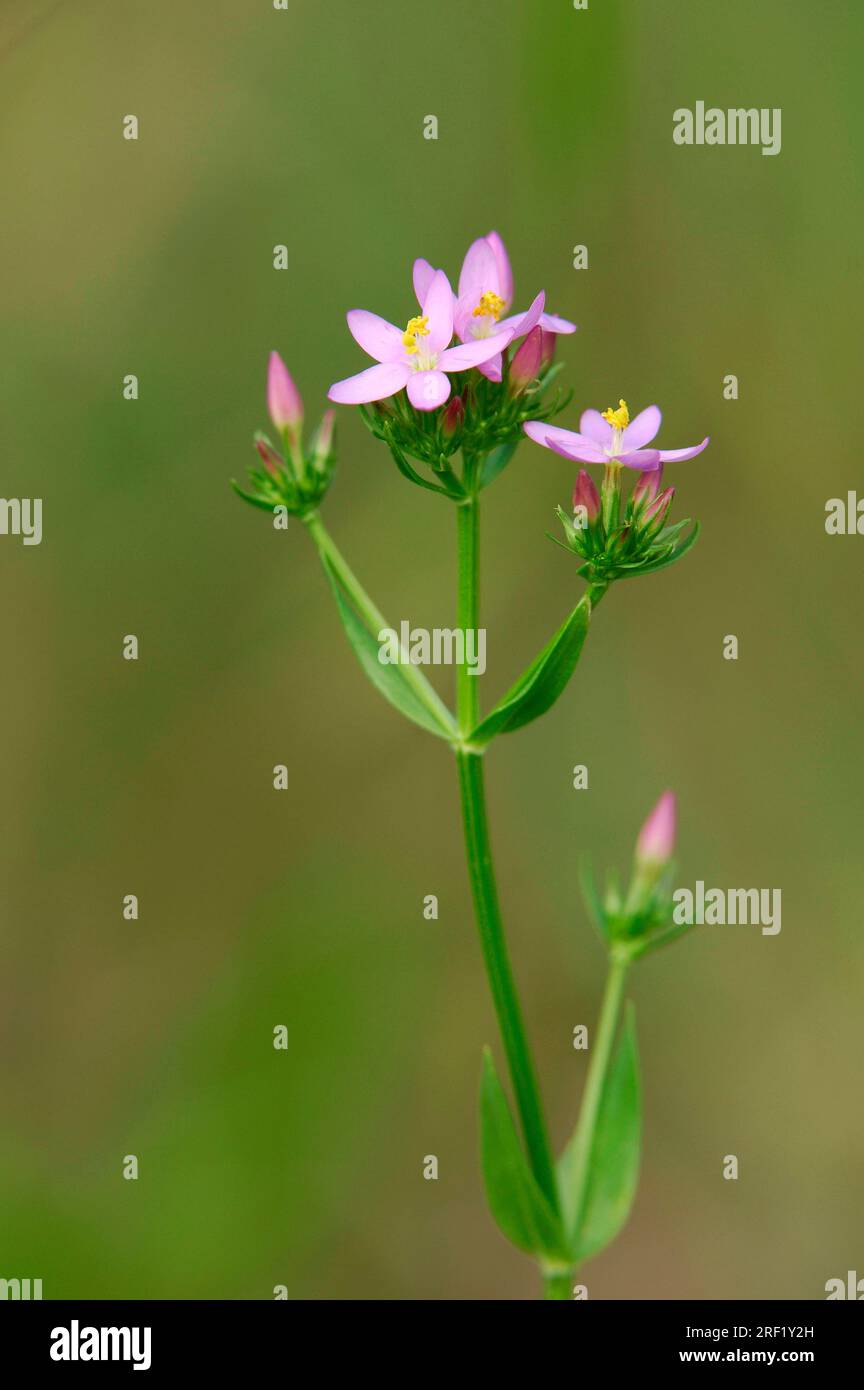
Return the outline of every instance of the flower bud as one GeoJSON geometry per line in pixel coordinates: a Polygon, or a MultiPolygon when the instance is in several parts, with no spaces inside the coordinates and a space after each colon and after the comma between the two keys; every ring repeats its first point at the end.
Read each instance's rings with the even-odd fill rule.
{"type": "Polygon", "coordinates": [[[455,395],[448,403],[444,411],[441,426],[444,439],[451,440],[461,429],[465,413],[464,406],[461,396],[455,395]]]}
{"type": "Polygon", "coordinates": [[[601,507],[600,496],[594,481],[585,469],[581,469],[577,477],[573,495],[573,505],[574,511],[580,507],[584,507],[588,526],[592,525],[599,519],[601,507]]]}
{"type": "Polygon", "coordinates": [[[509,378],[512,391],[517,394],[524,390],[532,380],[536,378],[540,370],[542,355],[542,342],[543,330],[536,326],[524,340],[515,354],[510,367],[509,378]]]}
{"type": "Polygon", "coordinates": [[[656,496],[662,479],[663,467],[662,463],[655,468],[641,472],[634,489],[632,499],[634,508],[643,502],[647,503],[652,501],[656,496]]]}
{"type": "Polygon", "coordinates": [[[312,448],[312,464],[317,470],[323,471],[332,452],[335,421],[335,413],[334,409],[328,409],[324,415],[314,437],[312,448]]]}
{"type": "Polygon", "coordinates": [[[643,870],[650,870],[665,867],[673,854],[676,838],[676,799],[672,791],[665,791],[644,823],[639,835],[636,848],[636,858],[638,867],[643,870]]]}
{"type": "Polygon", "coordinates": [[[270,355],[268,369],[267,400],[269,414],[276,428],[281,432],[286,432],[293,442],[298,442],[303,420],[303,409],[302,400],[292,378],[279,354],[273,350],[270,355]]]}
{"type": "Polygon", "coordinates": [[[649,536],[658,533],[664,524],[674,496],[675,488],[670,486],[657,496],[647,507],[642,517],[642,525],[649,536]]]}
{"type": "Polygon", "coordinates": [[[279,469],[283,460],[261,436],[255,438],[255,447],[268,473],[277,480],[279,476],[279,469]]]}
{"type": "Polygon", "coordinates": [[[557,341],[557,334],[541,329],[541,352],[540,369],[544,370],[550,366],[554,360],[557,341]]]}

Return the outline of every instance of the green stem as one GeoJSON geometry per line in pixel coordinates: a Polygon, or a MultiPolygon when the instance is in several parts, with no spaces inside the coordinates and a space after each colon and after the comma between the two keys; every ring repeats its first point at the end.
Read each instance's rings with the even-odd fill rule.
{"type": "MultiPolygon", "coordinates": [[[[485,967],[507,1059],[511,1081],[532,1169],[539,1186],[556,1212],[559,1208],[554,1168],[540,1102],[538,1088],[508,954],[496,888],[487,820],[482,756],[463,747],[456,750],[459,777],[468,870],[485,967]]],[[[479,624],[478,499],[474,496],[458,508],[458,553],[459,557],[458,626],[464,631],[479,624]]],[[[463,741],[477,724],[479,712],[477,680],[464,665],[457,669],[457,716],[463,741]]]]}
{"type": "MultiPolygon", "coordinates": [[[[457,508],[458,580],[458,613],[457,624],[465,636],[466,646],[468,632],[477,630],[479,623],[479,499],[475,496],[457,508]]],[[[462,738],[466,739],[479,721],[479,678],[465,662],[457,667],[457,717],[462,738]]]]}
{"type": "MultiPolygon", "coordinates": [[[[369,631],[374,634],[392,628],[358,580],[326,529],[318,512],[313,511],[305,515],[302,519],[319,552],[320,557],[328,563],[369,631]]],[[[441,726],[449,732],[455,740],[459,736],[453,716],[430,683],[417,666],[406,663],[403,668],[405,679],[421,702],[441,726]]]]}
{"type": "Polygon", "coordinates": [[[544,1300],[569,1300],[572,1295],[572,1275],[566,1271],[544,1275],[544,1300]]]}
{"type": "Polygon", "coordinates": [[[594,1045],[591,1049],[588,1071],[575,1138],[576,1161],[573,1176],[573,1189],[576,1195],[574,1206],[574,1231],[580,1229],[585,1212],[591,1153],[593,1148],[600,1104],[618,1027],[626,977],[630,962],[628,956],[611,956],[594,1045]]]}

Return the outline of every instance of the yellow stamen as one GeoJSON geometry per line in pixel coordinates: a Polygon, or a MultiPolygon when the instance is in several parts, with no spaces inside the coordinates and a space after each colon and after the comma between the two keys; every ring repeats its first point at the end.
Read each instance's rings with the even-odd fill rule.
{"type": "Polygon", "coordinates": [[[424,316],[417,316],[409,320],[402,338],[404,346],[408,354],[416,354],[419,350],[418,338],[428,336],[429,332],[428,325],[428,318],[424,316]]]}
{"type": "Polygon", "coordinates": [[[497,322],[506,306],[506,301],[494,292],[488,291],[483,293],[478,304],[474,309],[472,316],[476,317],[487,316],[492,318],[497,322]]]}
{"type": "Polygon", "coordinates": [[[619,399],[619,408],[614,411],[611,407],[602,413],[602,418],[608,422],[615,430],[622,430],[628,426],[630,419],[628,408],[626,403],[623,399],[619,399]]]}

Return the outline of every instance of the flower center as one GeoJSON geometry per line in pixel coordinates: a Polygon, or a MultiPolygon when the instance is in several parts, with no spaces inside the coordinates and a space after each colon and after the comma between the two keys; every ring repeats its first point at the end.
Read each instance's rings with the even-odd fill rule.
{"type": "Polygon", "coordinates": [[[619,399],[619,406],[617,410],[614,410],[610,407],[602,413],[602,418],[612,426],[615,431],[621,431],[629,425],[630,421],[629,411],[626,403],[623,399],[619,399]]]}
{"type": "Polygon", "coordinates": [[[474,309],[472,316],[477,317],[488,316],[497,322],[506,306],[505,300],[495,292],[489,291],[483,293],[477,305],[474,309]]]}
{"type": "Polygon", "coordinates": [[[409,320],[402,338],[405,349],[408,354],[418,354],[419,350],[418,339],[429,335],[428,320],[427,316],[416,316],[409,320]]]}

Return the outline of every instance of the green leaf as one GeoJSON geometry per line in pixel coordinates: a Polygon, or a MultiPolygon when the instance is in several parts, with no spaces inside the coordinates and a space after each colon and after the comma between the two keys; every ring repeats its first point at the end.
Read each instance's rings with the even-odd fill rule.
{"type": "Polygon", "coordinates": [[[456,732],[455,721],[448,725],[444,713],[439,718],[420,699],[406,678],[404,665],[382,664],[379,660],[380,645],[376,633],[372,633],[356,612],[348,599],[335,571],[323,554],[321,560],[331,584],[339,614],[349,640],[366,675],[386,699],[405,716],[428,731],[446,739],[451,739],[456,732]]]}
{"type": "Polygon", "coordinates": [[[480,476],[480,489],[485,488],[497,477],[510,462],[521,440],[517,440],[506,443],[491,451],[484,460],[480,476]]]}
{"type": "MultiPolygon", "coordinates": [[[[613,1240],[627,1220],[638,1184],[641,1129],[641,1103],[634,1012],[628,1005],[626,1017],[602,1092],[585,1179],[585,1196],[579,1228],[574,1234],[575,1253],[574,1262],[580,1262],[599,1252],[613,1240]]],[[[581,1162],[575,1135],[559,1161],[558,1173],[565,1217],[570,1223],[579,1215],[572,1210],[579,1193],[574,1191],[581,1162]]]]}
{"type": "Polygon", "coordinates": [[[483,745],[500,733],[511,732],[540,717],[555,703],[567,685],[578,661],[590,621],[590,601],[586,594],[556,634],[497,705],[469,736],[470,744],[483,745]]]}
{"type": "Polygon", "coordinates": [[[502,1233],[517,1247],[534,1255],[552,1259],[570,1261],[560,1221],[537,1184],[518,1138],[508,1103],[497,1076],[490,1050],[484,1050],[480,1102],[481,1138],[481,1164],[488,1203],[493,1216],[502,1233]]]}

